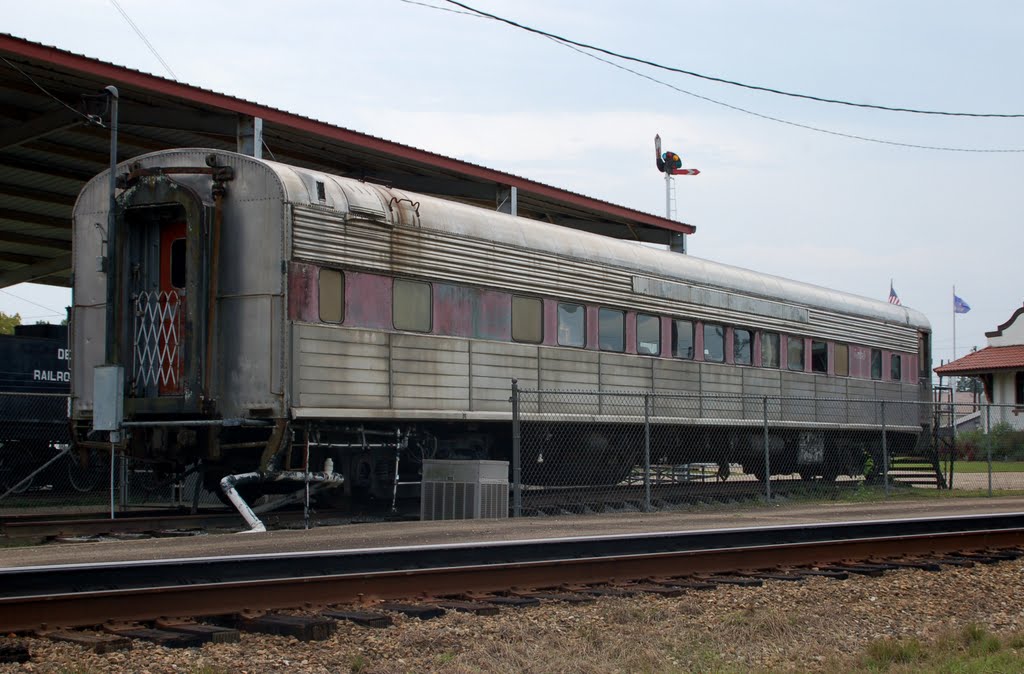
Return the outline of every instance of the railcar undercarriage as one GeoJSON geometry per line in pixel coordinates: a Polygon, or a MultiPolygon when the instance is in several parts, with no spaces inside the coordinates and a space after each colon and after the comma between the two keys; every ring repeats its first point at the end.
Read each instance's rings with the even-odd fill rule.
{"type": "MultiPolygon", "coordinates": [[[[201,461],[205,489],[222,495],[222,480],[227,476],[244,474],[249,477],[235,488],[249,503],[261,496],[285,494],[302,487],[300,476],[308,472],[341,476],[337,483],[316,491],[317,500],[332,507],[396,506],[399,500],[419,498],[423,461],[429,459],[509,461],[511,471],[513,456],[512,423],[384,423],[342,424],[321,420],[253,420],[250,425],[189,420],[160,422],[153,420],[129,425],[122,449],[131,457],[149,462],[161,475],[181,474],[201,461]]],[[[720,479],[728,479],[732,465],[761,481],[770,475],[800,474],[803,479],[821,478],[830,481],[844,475],[872,479],[883,467],[881,437],[877,430],[774,429],[766,436],[761,426],[651,425],[649,440],[649,462],[654,465],[718,464],[720,479]]],[[[612,486],[627,480],[645,465],[645,434],[643,424],[523,422],[521,429],[522,484],[535,487],[577,487],[612,486]]],[[[888,433],[888,449],[892,454],[911,453],[922,435],[905,431],[888,433]]],[[[79,448],[110,447],[105,439],[79,434],[79,448]]]]}

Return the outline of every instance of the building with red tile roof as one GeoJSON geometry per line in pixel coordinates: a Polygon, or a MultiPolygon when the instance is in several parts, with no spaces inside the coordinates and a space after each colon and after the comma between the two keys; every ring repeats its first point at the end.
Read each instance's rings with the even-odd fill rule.
{"type": "Polygon", "coordinates": [[[1005,422],[1018,429],[1024,430],[1024,317],[1024,305],[1016,310],[1010,318],[993,331],[985,333],[989,344],[984,348],[936,368],[935,372],[941,377],[971,376],[978,377],[982,382],[987,401],[996,405],[991,412],[991,424],[1005,422]]]}

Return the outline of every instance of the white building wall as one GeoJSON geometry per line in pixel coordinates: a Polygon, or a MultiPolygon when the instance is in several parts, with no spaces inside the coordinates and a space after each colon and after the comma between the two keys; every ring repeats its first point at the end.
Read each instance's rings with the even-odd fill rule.
{"type": "Polygon", "coordinates": [[[1024,313],[1022,313],[1012,323],[1002,330],[1002,334],[998,336],[988,338],[988,345],[993,347],[1017,345],[1024,344],[1024,313]]]}
{"type": "Polygon", "coordinates": [[[1024,430],[1024,413],[1014,414],[1015,404],[1015,393],[1014,389],[1015,377],[1015,371],[999,372],[993,374],[993,384],[992,389],[994,406],[991,415],[992,426],[1003,421],[1018,430],[1024,430]]]}

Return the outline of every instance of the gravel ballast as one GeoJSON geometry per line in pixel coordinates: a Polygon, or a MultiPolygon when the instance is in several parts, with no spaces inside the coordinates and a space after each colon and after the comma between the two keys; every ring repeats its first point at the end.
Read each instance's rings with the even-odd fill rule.
{"type": "Polygon", "coordinates": [[[33,654],[32,663],[0,665],[0,673],[13,672],[190,672],[209,674],[224,672],[529,672],[838,671],[851,669],[871,644],[888,639],[917,639],[927,645],[968,626],[977,625],[997,635],[1018,634],[1024,626],[1023,560],[970,568],[946,568],[939,572],[900,569],[878,578],[855,577],[844,581],[813,577],[799,583],[768,581],[760,588],[722,587],[677,598],[654,597],[604,598],[585,605],[546,603],[538,607],[502,610],[498,616],[483,617],[451,612],[430,622],[396,616],[394,627],[373,630],[342,622],[329,641],[303,643],[293,639],[243,633],[239,644],[209,644],[197,649],[171,650],[136,641],[132,651],[97,655],[74,645],[33,638],[24,639],[33,654]]]}

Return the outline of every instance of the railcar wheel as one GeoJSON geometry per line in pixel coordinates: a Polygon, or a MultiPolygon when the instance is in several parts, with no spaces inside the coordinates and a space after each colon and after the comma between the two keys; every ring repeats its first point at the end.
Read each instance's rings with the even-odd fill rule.
{"type": "Polygon", "coordinates": [[[68,483],[73,490],[77,492],[84,493],[90,492],[96,489],[100,482],[100,474],[90,465],[84,468],[76,460],[72,459],[67,462],[67,471],[66,471],[68,483]]]}
{"type": "Polygon", "coordinates": [[[73,451],[66,459],[66,477],[68,485],[76,492],[85,493],[93,491],[106,481],[108,473],[101,462],[99,455],[95,452],[90,452],[84,464],[77,457],[73,451]]]}

